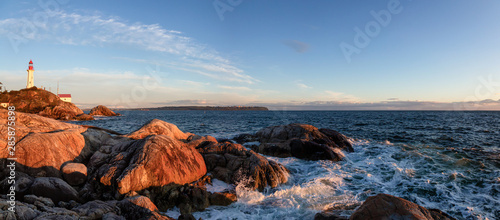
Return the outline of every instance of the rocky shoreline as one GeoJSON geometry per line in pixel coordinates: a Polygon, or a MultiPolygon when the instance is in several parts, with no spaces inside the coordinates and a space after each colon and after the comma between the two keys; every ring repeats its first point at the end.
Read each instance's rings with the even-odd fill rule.
{"type": "MultiPolygon", "coordinates": [[[[234,185],[243,183],[249,189],[262,190],[268,187],[276,187],[288,181],[289,172],[286,167],[263,156],[258,153],[280,157],[295,157],[308,160],[326,160],[339,161],[348,153],[354,151],[348,137],[330,129],[319,129],[310,125],[298,124],[282,125],[265,128],[255,134],[240,135],[233,140],[217,140],[210,136],[202,136],[181,131],[175,125],[155,119],[133,132],[125,135],[112,135],[102,129],[71,124],[33,114],[16,112],[16,144],[15,183],[11,181],[8,168],[1,171],[0,219],[172,219],[162,213],[177,206],[181,213],[180,219],[193,219],[192,212],[201,211],[212,205],[225,206],[237,201],[236,191],[209,192],[207,188],[214,178],[234,185]],[[9,210],[12,197],[6,195],[11,193],[11,186],[15,186],[15,213],[9,210]],[[260,142],[249,149],[240,144],[255,141],[260,142]]],[[[454,219],[441,211],[424,208],[401,198],[380,194],[369,198],[351,215],[349,219],[454,219]]],[[[7,110],[0,109],[0,143],[3,147],[0,153],[0,166],[7,167],[10,163],[7,148],[7,110]]],[[[315,219],[345,219],[330,209],[316,214],[315,219]]],[[[107,111],[100,107],[101,112],[107,111]]]]}
{"type": "Polygon", "coordinates": [[[6,91],[0,93],[0,102],[7,103],[11,106],[15,106],[17,111],[25,113],[37,114],[46,117],[54,119],[67,121],[70,120],[83,121],[94,120],[94,116],[119,116],[120,114],[114,112],[104,106],[99,105],[91,109],[89,114],[86,114],[73,103],[62,101],[57,95],[43,89],[35,87],[27,89],[22,89],[18,91],[14,90],[8,92],[6,91]]]}

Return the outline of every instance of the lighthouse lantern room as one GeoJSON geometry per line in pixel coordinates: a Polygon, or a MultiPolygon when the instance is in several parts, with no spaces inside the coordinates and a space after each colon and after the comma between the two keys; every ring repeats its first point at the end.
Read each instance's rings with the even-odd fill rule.
{"type": "Polygon", "coordinates": [[[33,63],[30,59],[29,66],[29,67],[27,71],[28,73],[27,80],[27,84],[26,88],[30,88],[34,86],[34,72],[33,63]]]}

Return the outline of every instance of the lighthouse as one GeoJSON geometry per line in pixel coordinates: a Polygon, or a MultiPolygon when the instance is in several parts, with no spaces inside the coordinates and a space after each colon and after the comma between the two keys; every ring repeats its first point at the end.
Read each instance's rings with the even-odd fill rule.
{"type": "Polygon", "coordinates": [[[28,74],[27,79],[27,84],[26,88],[30,88],[34,86],[34,72],[33,63],[30,59],[29,65],[29,69],[27,70],[28,74]]]}

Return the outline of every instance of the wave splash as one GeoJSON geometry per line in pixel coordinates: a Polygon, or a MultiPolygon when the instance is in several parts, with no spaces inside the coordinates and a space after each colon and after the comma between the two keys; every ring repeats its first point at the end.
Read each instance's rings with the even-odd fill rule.
{"type": "Polygon", "coordinates": [[[497,169],[487,169],[484,164],[470,160],[465,153],[432,147],[401,145],[384,142],[377,143],[364,140],[354,140],[354,153],[346,153],[346,158],[342,162],[320,161],[309,161],[293,158],[286,158],[266,157],[286,166],[290,171],[289,182],[273,189],[267,188],[261,192],[252,190],[244,187],[246,179],[239,183],[236,187],[238,201],[227,207],[209,207],[206,211],[194,213],[195,218],[213,219],[312,219],[316,213],[325,210],[338,210],[338,214],[348,217],[367,197],[380,193],[385,193],[398,196],[428,208],[437,208],[459,218],[478,219],[495,219],[495,207],[500,207],[500,183],[497,179],[500,173],[497,169]],[[480,172],[472,172],[483,167],[480,172]],[[473,180],[480,177],[479,183],[473,180]]]}

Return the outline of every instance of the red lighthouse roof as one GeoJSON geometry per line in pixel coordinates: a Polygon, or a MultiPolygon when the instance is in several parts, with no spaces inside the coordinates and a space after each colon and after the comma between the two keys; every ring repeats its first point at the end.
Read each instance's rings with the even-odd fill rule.
{"type": "Polygon", "coordinates": [[[27,70],[34,70],[33,67],[33,63],[31,59],[30,60],[29,65],[29,69],[27,70]]]}

